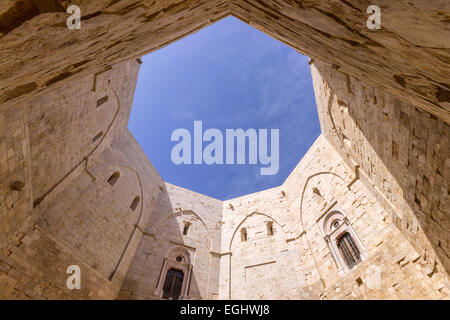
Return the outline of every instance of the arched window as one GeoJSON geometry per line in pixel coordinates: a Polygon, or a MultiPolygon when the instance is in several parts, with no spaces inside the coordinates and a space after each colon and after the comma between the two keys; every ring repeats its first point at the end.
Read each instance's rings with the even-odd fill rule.
{"type": "Polygon", "coordinates": [[[267,232],[269,236],[272,236],[274,234],[273,227],[273,222],[271,221],[270,220],[267,224],[267,232]]]}
{"type": "Polygon", "coordinates": [[[133,200],[130,207],[134,212],[138,206],[140,201],[140,197],[138,196],[136,196],[133,200]]]}
{"type": "Polygon", "coordinates": [[[114,172],[110,177],[109,176],[108,183],[112,186],[116,183],[120,176],[120,173],[118,171],[114,172]]]}
{"type": "Polygon", "coordinates": [[[340,236],[337,240],[337,246],[345,262],[350,269],[361,261],[360,251],[359,250],[354,240],[351,235],[347,232],[346,232],[340,236]]]}
{"type": "Polygon", "coordinates": [[[183,230],[183,235],[188,235],[191,223],[189,222],[185,222],[183,230]]]}
{"type": "Polygon", "coordinates": [[[242,242],[247,241],[247,232],[246,228],[242,228],[241,231],[241,240],[242,242]]]}
{"type": "Polygon", "coordinates": [[[98,107],[107,102],[108,100],[108,96],[105,96],[103,97],[97,101],[97,107],[98,107]]]}
{"type": "Polygon", "coordinates": [[[322,232],[338,268],[338,272],[340,273],[352,268],[362,261],[365,251],[362,243],[346,216],[341,211],[334,209],[322,217],[319,222],[322,227],[322,232]]]}

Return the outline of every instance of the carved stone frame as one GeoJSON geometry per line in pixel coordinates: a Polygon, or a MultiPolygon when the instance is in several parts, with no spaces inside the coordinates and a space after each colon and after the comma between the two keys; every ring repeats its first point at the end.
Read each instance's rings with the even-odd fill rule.
{"type": "Polygon", "coordinates": [[[170,269],[174,269],[179,270],[183,272],[183,281],[181,291],[179,298],[181,300],[187,300],[189,297],[189,285],[192,272],[193,266],[190,262],[191,261],[190,256],[188,251],[180,247],[176,247],[169,251],[168,255],[164,260],[154,293],[154,295],[162,299],[163,293],[163,289],[164,283],[166,279],[167,273],[170,269]],[[177,257],[181,257],[181,261],[176,260],[177,257]]]}

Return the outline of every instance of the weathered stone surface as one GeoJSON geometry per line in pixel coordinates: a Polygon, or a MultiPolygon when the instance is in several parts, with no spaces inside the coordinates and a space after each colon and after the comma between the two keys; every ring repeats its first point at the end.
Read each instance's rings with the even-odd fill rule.
{"type": "Polygon", "coordinates": [[[119,299],[161,299],[155,291],[158,285],[158,281],[163,281],[160,276],[164,259],[170,258],[170,253],[175,250],[186,250],[194,267],[193,275],[189,285],[189,299],[213,299],[218,297],[219,271],[221,244],[221,233],[222,201],[217,200],[170,184],[166,183],[166,191],[161,194],[144,231],[144,235],[122,286],[119,299]],[[189,222],[189,229],[186,235],[182,234],[185,224],[189,222]]]}
{"type": "Polygon", "coordinates": [[[328,1],[262,1],[244,0],[138,1],[134,0],[110,1],[63,1],[50,5],[51,1],[45,1],[46,5],[36,6],[32,0],[15,1],[36,9],[11,11],[14,6],[12,1],[1,0],[0,5],[0,20],[5,26],[0,28],[3,34],[0,38],[0,102],[20,99],[50,86],[59,85],[59,82],[100,70],[107,66],[148,53],[231,14],[270,34],[311,57],[335,64],[344,72],[394,93],[409,102],[449,122],[450,102],[448,98],[449,87],[450,33],[448,28],[449,4],[446,0],[426,1],[377,1],[382,10],[382,30],[369,30],[366,26],[368,2],[328,1]],[[68,14],[61,11],[71,3],[79,5],[82,11],[82,29],[72,31],[65,27],[68,14]],[[20,25],[13,21],[23,21],[20,25]]]}
{"type": "Polygon", "coordinates": [[[174,0],[170,1],[67,1],[1,0],[0,5],[0,219],[0,299],[111,299],[115,298],[160,299],[164,269],[179,264],[190,277],[190,288],[184,284],[184,298],[219,299],[247,298],[330,299],[414,298],[447,299],[449,295],[450,245],[449,192],[450,170],[449,89],[449,10],[447,1],[381,1],[382,29],[374,32],[365,28],[367,2],[333,1],[174,0]],[[127,128],[140,60],[135,59],[231,14],[311,56],[312,72],[322,134],[282,186],[223,202],[163,182],[127,128]],[[351,270],[343,266],[324,232],[323,218],[337,208],[346,217],[346,225],[351,227],[362,252],[362,261],[351,270]],[[65,8],[73,2],[82,8],[82,30],[70,31],[65,27],[65,8]],[[78,265],[82,271],[82,290],[67,290],[67,266],[78,265]],[[383,273],[380,287],[374,288],[375,268],[383,273]]]}
{"type": "Polygon", "coordinates": [[[322,132],[331,142],[349,164],[358,165],[361,178],[366,180],[381,204],[395,216],[399,228],[419,252],[426,252],[430,259],[435,259],[434,253],[436,253],[446,269],[450,271],[450,239],[449,198],[448,194],[450,177],[449,163],[450,155],[450,127],[444,121],[409,104],[403,102],[391,95],[352,77],[345,83],[346,75],[326,64],[317,62],[312,68],[322,132]]]}
{"type": "Polygon", "coordinates": [[[145,229],[146,234],[143,238],[127,274],[119,295],[119,299],[160,299],[162,292],[155,290],[165,278],[162,266],[173,250],[182,249],[190,252],[193,269],[189,298],[198,299],[422,299],[439,299],[448,298],[449,293],[445,286],[448,276],[442,265],[428,264],[429,254],[421,255],[410,243],[390,212],[384,209],[361,179],[356,178],[354,169],[348,166],[324,136],[320,136],[282,186],[222,202],[185,189],[167,184],[167,193],[162,194],[145,229]],[[338,209],[344,213],[364,246],[363,261],[351,270],[340,271],[321,232],[320,217],[330,211],[338,209]],[[191,231],[183,236],[183,227],[187,222],[191,223],[191,231]],[[241,235],[242,229],[246,230],[247,240],[243,241],[241,235]],[[273,233],[269,234],[269,223],[273,233]],[[318,190],[319,198],[314,190],[318,190]]]}
{"type": "Polygon", "coordinates": [[[143,228],[156,201],[163,182],[129,132],[127,126],[139,65],[136,60],[116,65],[104,72],[88,76],[17,105],[11,106],[2,113],[1,168],[0,247],[5,257],[14,255],[18,263],[9,264],[10,259],[0,262],[2,271],[9,284],[0,294],[0,298],[112,298],[116,295],[142,235],[138,228],[143,228]],[[82,271],[82,291],[69,291],[66,286],[66,268],[71,265],[79,265],[82,271]],[[115,172],[120,172],[120,177],[113,186],[107,181],[115,172]],[[19,190],[12,189],[11,184],[18,180],[24,181],[24,187],[19,190]],[[140,197],[140,203],[134,211],[130,207],[136,196],[140,197]],[[21,286],[25,283],[30,286],[26,293],[21,286]]]}

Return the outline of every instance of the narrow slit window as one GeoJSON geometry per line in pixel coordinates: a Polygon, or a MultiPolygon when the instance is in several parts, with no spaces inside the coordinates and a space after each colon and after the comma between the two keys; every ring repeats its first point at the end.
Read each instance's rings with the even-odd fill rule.
{"type": "Polygon", "coordinates": [[[269,236],[270,236],[274,235],[273,224],[273,222],[271,221],[267,223],[267,232],[269,236]]]}
{"type": "Polygon", "coordinates": [[[130,207],[134,212],[138,206],[140,201],[140,197],[138,196],[136,196],[133,200],[130,207]]]}
{"type": "Polygon", "coordinates": [[[100,139],[103,135],[103,131],[99,133],[92,139],[92,142],[95,142],[100,139]]]}
{"type": "Polygon", "coordinates": [[[351,149],[352,147],[352,143],[350,139],[344,134],[342,134],[343,138],[343,141],[346,146],[351,149]]]}
{"type": "Polygon", "coordinates": [[[107,102],[108,100],[108,96],[105,96],[103,97],[97,101],[97,107],[98,107],[107,102]]]}
{"type": "Polygon", "coordinates": [[[188,235],[191,223],[187,222],[184,224],[183,232],[184,233],[182,234],[187,236],[188,235]]]}
{"type": "Polygon", "coordinates": [[[120,173],[117,171],[112,174],[108,180],[108,183],[112,186],[116,183],[120,176],[120,173]]]}
{"type": "Polygon", "coordinates": [[[246,228],[242,228],[241,231],[241,241],[243,242],[247,241],[248,237],[247,235],[247,231],[246,228]]]}

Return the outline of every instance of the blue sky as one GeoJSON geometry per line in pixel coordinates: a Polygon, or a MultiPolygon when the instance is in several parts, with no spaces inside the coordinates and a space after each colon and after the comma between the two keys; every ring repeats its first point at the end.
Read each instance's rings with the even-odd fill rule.
{"type": "Polygon", "coordinates": [[[130,130],[159,173],[165,181],[222,200],[228,199],[281,185],[319,135],[320,130],[308,61],[307,57],[267,35],[232,17],[228,17],[192,35],[182,39],[162,49],[143,57],[129,123],[130,130]],[[216,128],[222,131],[225,139],[225,129],[279,129],[279,170],[277,174],[269,176],[260,175],[260,164],[226,165],[188,164],[174,165],[171,160],[171,150],[178,143],[171,140],[172,131],[178,128],[188,129],[193,137],[194,120],[202,120],[204,131],[209,128],[216,128]]]}

